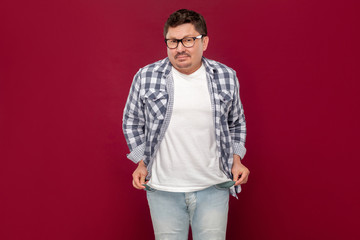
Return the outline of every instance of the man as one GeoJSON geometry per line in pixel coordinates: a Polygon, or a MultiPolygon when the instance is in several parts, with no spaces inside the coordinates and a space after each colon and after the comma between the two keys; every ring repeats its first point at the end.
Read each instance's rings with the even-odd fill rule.
{"type": "Polygon", "coordinates": [[[193,11],[182,9],[170,15],[164,27],[164,34],[168,57],[145,67],[139,70],[134,78],[124,112],[123,129],[130,151],[127,157],[139,165],[133,173],[133,186],[138,189],[146,189],[156,239],[187,239],[190,223],[194,240],[205,239],[225,239],[228,209],[229,192],[234,196],[241,191],[240,185],[247,182],[249,171],[241,162],[246,152],[245,146],[246,128],[243,110],[239,95],[239,84],[234,70],[220,63],[203,57],[203,52],[207,49],[209,41],[205,20],[201,15],[193,11]]]}

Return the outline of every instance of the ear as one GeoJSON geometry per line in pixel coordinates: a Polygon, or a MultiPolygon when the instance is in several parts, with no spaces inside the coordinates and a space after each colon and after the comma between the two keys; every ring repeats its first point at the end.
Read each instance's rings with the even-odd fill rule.
{"type": "Polygon", "coordinates": [[[209,37],[208,36],[204,36],[206,37],[203,37],[202,41],[203,39],[203,51],[205,51],[207,49],[209,41],[209,37]]]}

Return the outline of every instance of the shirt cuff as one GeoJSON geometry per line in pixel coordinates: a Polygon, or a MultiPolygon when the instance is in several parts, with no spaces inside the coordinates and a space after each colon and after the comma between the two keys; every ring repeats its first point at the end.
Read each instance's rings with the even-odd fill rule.
{"type": "Polygon", "coordinates": [[[246,152],[246,148],[240,143],[234,143],[233,146],[233,153],[238,155],[241,157],[241,161],[244,157],[246,152]]]}
{"type": "Polygon", "coordinates": [[[127,158],[131,160],[136,164],[142,160],[144,160],[144,156],[145,146],[146,142],[145,142],[140,145],[136,147],[128,154],[127,153],[127,158]]]}

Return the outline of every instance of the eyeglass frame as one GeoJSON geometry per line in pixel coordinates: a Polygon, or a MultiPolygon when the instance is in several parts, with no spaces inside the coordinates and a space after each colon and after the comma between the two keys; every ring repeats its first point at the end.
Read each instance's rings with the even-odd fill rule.
{"type": "Polygon", "coordinates": [[[178,46],[180,41],[184,47],[187,48],[192,48],[195,44],[196,39],[201,39],[207,35],[199,35],[195,37],[185,37],[181,39],[167,39],[165,38],[164,40],[167,47],[167,48],[172,49],[176,49],[178,46]],[[183,42],[184,38],[185,39],[188,38],[192,38],[194,40],[194,44],[190,47],[186,47],[183,42]],[[172,48],[169,47],[167,43],[168,40],[176,40],[177,42],[177,43],[176,47],[172,48]]]}

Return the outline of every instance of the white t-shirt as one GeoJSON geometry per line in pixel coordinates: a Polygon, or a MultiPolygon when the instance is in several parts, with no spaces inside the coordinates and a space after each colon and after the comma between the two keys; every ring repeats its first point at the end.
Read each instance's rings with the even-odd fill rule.
{"type": "Polygon", "coordinates": [[[155,158],[152,167],[152,176],[148,185],[155,189],[172,192],[189,192],[201,190],[213,185],[224,182],[229,180],[221,170],[215,138],[215,133],[210,96],[206,76],[205,67],[202,65],[197,71],[189,75],[183,74],[172,67],[172,72],[174,83],[174,103],[173,110],[170,122],[155,158]]]}

